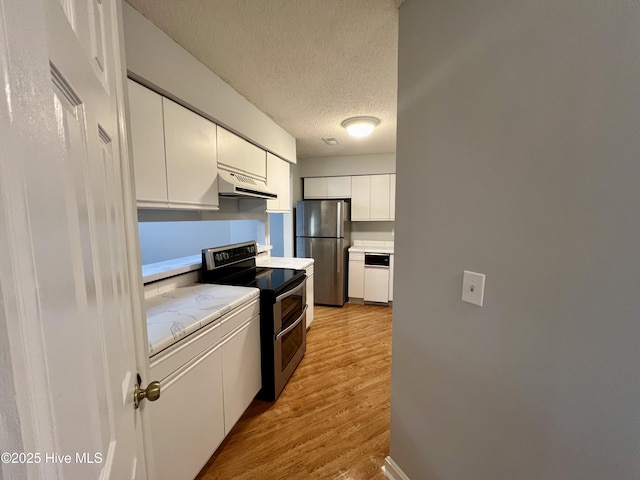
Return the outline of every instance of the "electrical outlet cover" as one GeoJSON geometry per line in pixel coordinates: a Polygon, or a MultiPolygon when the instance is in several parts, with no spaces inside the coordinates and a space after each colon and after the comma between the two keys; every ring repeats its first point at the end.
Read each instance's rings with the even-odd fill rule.
{"type": "Polygon", "coordinates": [[[485,275],[480,273],[473,272],[465,270],[463,275],[462,298],[463,301],[482,307],[484,295],[485,275]]]}

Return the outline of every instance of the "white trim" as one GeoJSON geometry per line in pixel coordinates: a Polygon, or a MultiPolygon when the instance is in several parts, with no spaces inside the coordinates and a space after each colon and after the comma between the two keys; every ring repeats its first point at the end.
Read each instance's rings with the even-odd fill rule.
{"type": "Polygon", "coordinates": [[[410,480],[410,479],[395,462],[390,456],[387,456],[381,469],[383,473],[388,479],[393,480],[410,480]]]}

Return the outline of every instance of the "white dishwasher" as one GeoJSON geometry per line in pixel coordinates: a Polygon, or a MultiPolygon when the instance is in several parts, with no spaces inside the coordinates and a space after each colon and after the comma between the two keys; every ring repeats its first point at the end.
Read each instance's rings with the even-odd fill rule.
{"type": "Polygon", "coordinates": [[[365,253],[364,266],[364,301],[368,302],[383,303],[388,304],[389,298],[389,282],[390,260],[390,254],[384,253],[365,253]]]}

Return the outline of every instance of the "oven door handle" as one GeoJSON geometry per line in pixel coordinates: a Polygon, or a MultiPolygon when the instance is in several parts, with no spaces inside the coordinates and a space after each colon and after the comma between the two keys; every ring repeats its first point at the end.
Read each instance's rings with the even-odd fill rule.
{"type": "Polygon", "coordinates": [[[274,336],[274,341],[276,341],[280,338],[288,333],[292,330],[302,321],[305,316],[306,311],[307,309],[307,305],[305,305],[303,309],[302,313],[298,319],[293,323],[285,329],[280,332],[274,336]]]}
{"type": "Polygon", "coordinates": [[[287,297],[293,294],[306,280],[306,275],[304,275],[301,279],[297,280],[295,284],[290,286],[288,290],[284,293],[279,296],[275,299],[275,303],[279,303],[282,299],[287,297]]]}

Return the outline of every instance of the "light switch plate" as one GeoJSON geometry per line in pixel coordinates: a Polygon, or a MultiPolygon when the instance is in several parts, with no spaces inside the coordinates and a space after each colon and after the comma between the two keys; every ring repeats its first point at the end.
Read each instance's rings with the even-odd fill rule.
{"type": "Polygon", "coordinates": [[[463,301],[482,307],[483,305],[485,278],[484,274],[468,271],[465,270],[463,275],[462,298],[463,301]]]}

